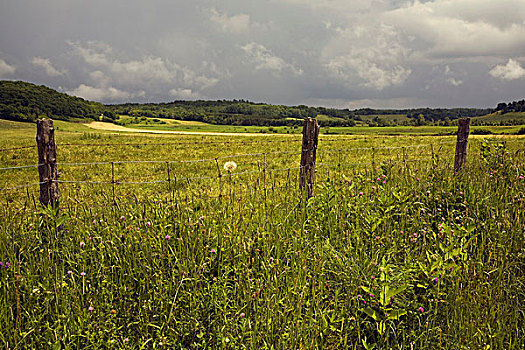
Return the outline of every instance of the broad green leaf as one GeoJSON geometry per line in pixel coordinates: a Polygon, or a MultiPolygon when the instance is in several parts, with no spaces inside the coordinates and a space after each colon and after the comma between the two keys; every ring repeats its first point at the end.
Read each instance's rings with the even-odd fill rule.
{"type": "Polygon", "coordinates": [[[406,314],[407,314],[406,310],[401,309],[399,310],[393,310],[390,312],[389,313],[387,319],[390,320],[395,320],[400,319],[398,318],[406,314]]]}
{"type": "Polygon", "coordinates": [[[379,318],[379,316],[376,311],[372,309],[369,307],[366,308],[362,310],[362,311],[372,318],[377,321],[379,318]]]}

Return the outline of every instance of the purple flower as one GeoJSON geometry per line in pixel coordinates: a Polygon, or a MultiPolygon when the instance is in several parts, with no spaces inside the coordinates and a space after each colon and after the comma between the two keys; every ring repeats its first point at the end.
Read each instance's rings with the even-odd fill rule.
{"type": "Polygon", "coordinates": [[[423,313],[425,311],[423,307],[419,307],[418,310],[419,312],[423,313]]]}
{"type": "Polygon", "coordinates": [[[374,296],[374,294],[370,294],[370,297],[373,298],[374,296]]]}
{"type": "Polygon", "coordinates": [[[171,238],[170,235],[166,235],[165,238],[167,240],[169,240],[171,238]]]}
{"type": "Polygon", "coordinates": [[[10,263],[8,261],[7,263],[6,261],[5,266],[6,269],[10,267],[10,263]]]}
{"type": "Polygon", "coordinates": [[[205,216],[199,216],[201,217],[198,219],[203,220],[205,219],[205,216]]]}
{"type": "Polygon", "coordinates": [[[70,270],[68,270],[67,273],[69,275],[71,275],[73,272],[70,270]]]}
{"type": "Polygon", "coordinates": [[[434,283],[437,283],[438,282],[438,278],[436,276],[434,279],[434,283]]]}
{"type": "Polygon", "coordinates": [[[93,311],[94,309],[91,305],[88,309],[89,311],[93,311]]]}
{"type": "Polygon", "coordinates": [[[146,224],[149,228],[152,224],[149,220],[146,224]]]}
{"type": "Polygon", "coordinates": [[[85,272],[81,272],[80,274],[83,278],[86,274],[85,272]]]}
{"type": "Polygon", "coordinates": [[[211,253],[216,253],[216,250],[215,249],[211,249],[211,253]]]}
{"type": "Polygon", "coordinates": [[[242,318],[246,317],[245,316],[245,313],[241,313],[239,316],[242,318]]]}
{"type": "Polygon", "coordinates": [[[360,294],[359,293],[357,297],[360,298],[363,296],[360,294]]]}
{"type": "Polygon", "coordinates": [[[371,277],[371,280],[375,280],[376,278],[373,274],[371,277]]]}
{"type": "Polygon", "coordinates": [[[357,195],[362,196],[363,194],[363,192],[359,192],[359,194],[357,195]]]}
{"type": "Polygon", "coordinates": [[[83,241],[81,241],[80,244],[81,247],[85,246],[85,242],[83,241]]]}

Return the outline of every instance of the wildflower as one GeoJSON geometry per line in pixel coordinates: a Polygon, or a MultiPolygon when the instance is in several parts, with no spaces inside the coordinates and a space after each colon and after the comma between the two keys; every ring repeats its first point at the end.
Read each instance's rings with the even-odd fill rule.
{"type": "Polygon", "coordinates": [[[525,176],[521,175],[518,177],[520,180],[524,179],[524,177],[525,176]]]}
{"type": "Polygon", "coordinates": [[[216,250],[215,249],[211,249],[211,253],[216,253],[216,250]]]}
{"type": "Polygon", "coordinates": [[[10,267],[11,264],[8,262],[7,263],[6,261],[5,266],[6,269],[10,267]]]}
{"type": "Polygon", "coordinates": [[[436,276],[434,279],[434,283],[437,283],[438,282],[438,278],[436,276]]]}
{"type": "Polygon", "coordinates": [[[89,311],[93,311],[94,309],[91,305],[88,309],[89,311]]]}
{"type": "Polygon", "coordinates": [[[245,313],[241,313],[239,316],[242,318],[246,317],[245,316],[245,313]]]}
{"type": "Polygon", "coordinates": [[[114,309],[112,309],[111,312],[112,315],[114,315],[118,312],[114,309]]]}
{"type": "Polygon", "coordinates": [[[171,238],[170,235],[166,235],[165,238],[167,240],[169,240],[171,238]]]}
{"type": "Polygon", "coordinates": [[[81,247],[85,246],[85,242],[81,241],[80,244],[81,247]]]}
{"type": "Polygon", "coordinates": [[[363,194],[363,192],[359,192],[359,196],[362,196],[363,194]]]}
{"type": "Polygon", "coordinates": [[[360,294],[359,293],[357,297],[359,298],[362,298],[362,295],[360,294]]]}
{"type": "Polygon", "coordinates": [[[73,272],[70,270],[68,270],[67,273],[69,275],[71,275],[73,272]]]}
{"type": "Polygon", "coordinates": [[[128,337],[127,339],[126,337],[123,341],[125,342],[123,343],[128,343],[129,341],[128,337]]]}
{"type": "Polygon", "coordinates": [[[371,277],[371,280],[375,280],[376,278],[373,274],[371,277]]]}
{"type": "Polygon", "coordinates": [[[374,294],[370,294],[370,297],[373,298],[374,296],[374,294]]]}
{"type": "Polygon", "coordinates": [[[423,307],[419,307],[418,310],[419,312],[423,313],[425,311],[423,307]]]}
{"type": "Polygon", "coordinates": [[[86,274],[85,272],[81,272],[80,274],[83,278],[86,274]]]}
{"type": "Polygon", "coordinates": [[[224,164],[224,170],[228,172],[232,172],[233,171],[237,168],[237,164],[236,163],[232,161],[229,161],[224,164]]]}
{"type": "Polygon", "coordinates": [[[146,224],[149,228],[152,224],[149,220],[146,224]]]}
{"type": "Polygon", "coordinates": [[[272,257],[269,258],[270,263],[273,263],[274,262],[274,258],[272,257]]]}
{"type": "Polygon", "coordinates": [[[122,221],[126,220],[125,219],[125,216],[121,216],[120,219],[122,221]]]}
{"type": "Polygon", "coordinates": [[[205,216],[202,216],[199,218],[201,221],[205,219],[205,216]]]}
{"type": "Polygon", "coordinates": [[[182,241],[184,239],[182,237],[178,237],[177,239],[178,241],[182,241]]]}

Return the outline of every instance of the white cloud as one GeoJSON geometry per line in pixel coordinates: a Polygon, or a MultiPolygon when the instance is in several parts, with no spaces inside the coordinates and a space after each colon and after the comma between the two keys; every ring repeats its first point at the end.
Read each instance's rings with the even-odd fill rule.
{"type": "Polygon", "coordinates": [[[333,76],[342,81],[347,85],[359,84],[365,87],[380,90],[393,86],[401,85],[407,80],[411,73],[411,69],[405,65],[411,50],[402,45],[400,37],[395,28],[385,25],[370,28],[360,25],[346,29],[339,29],[338,33],[324,49],[323,56],[325,67],[333,76]]]}
{"type": "Polygon", "coordinates": [[[187,100],[188,99],[195,99],[200,97],[200,95],[190,89],[179,88],[176,88],[169,90],[169,95],[177,99],[187,100]]]}
{"type": "Polygon", "coordinates": [[[16,67],[12,65],[10,65],[2,59],[0,57],[0,76],[8,75],[12,74],[16,71],[16,67]]]}
{"type": "Polygon", "coordinates": [[[497,65],[489,71],[490,75],[496,78],[503,80],[513,80],[525,78],[525,70],[520,64],[520,63],[512,59],[509,59],[506,65],[497,65]]]}
{"type": "Polygon", "coordinates": [[[255,68],[257,70],[268,70],[276,72],[274,73],[279,73],[285,70],[289,70],[295,75],[302,75],[304,71],[300,68],[298,68],[279,57],[274,55],[271,50],[260,44],[253,42],[251,42],[241,47],[249,59],[251,61],[256,65],[255,68]]]}
{"type": "Polygon", "coordinates": [[[57,69],[52,65],[49,59],[38,57],[33,57],[31,61],[31,62],[33,66],[43,68],[48,76],[53,77],[60,76],[64,75],[64,72],[57,69]]]}
{"type": "MultiPolygon", "coordinates": [[[[219,79],[172,62],[168,59],[160,57],[151,56],[147,56],[140,59],[124,60],[117,58],[116,54],[112,48],[104,43],[96,42],[89,42],[85,44],[75,43],[69,43],[73,48],[74,54],[80,57],[90,66],[96,69],[88,74],[90,78],[98,90],[108,89],[107,86],[125,87],[134,86],[142,86],[146,87],[176,84],[186,86],[194,90],[200,90],[212,87],[219,82],[219,79]]],[[[204,62],[201,69],[211,71],[216,76],[215,65],[204,62]]],[[[118,90],[109,95],[113,96],[118,96],[118,90]]],[[[124,91],[129,89],[123,88],[124,91]]]]}
{"type": "Polygon", "coordinates": [[[442,0],[423,3],[416,1],[411,5],[382,13],[378,18],[382,22],[395,26],[398,30],[403,31],[405,36],[413,38],[413,47],[421,53],[421,57],[429,59],[458,58],[464,58],[469,59],[473,56],[495,56],[514,53],[525,45],[525,2],[521,0],[442,0]]]}
{"type": "Polygon", "coordinates": [[[210,18],[211,21],[216,23],[220,26],[223,31],[227,32],[238,33],[242,33],[248,31],[250,27],[250,16],[246,14],[239,14],[229,17],[225,14],[221,13],[214,9],[211,9],[210,12],[211,13],[210,18]]]}
{"type": "Polygon", "coordinates": [[[126,92],[113,87],[97,87],[89,86],[84,84],[80,84],[76,89],[67,92],[68,94],[84,98],[85,99],[95,101],[120,101],[129,99],[133,97],[139,96],[143,94],[143,92],[133,93],[126,92]]]}

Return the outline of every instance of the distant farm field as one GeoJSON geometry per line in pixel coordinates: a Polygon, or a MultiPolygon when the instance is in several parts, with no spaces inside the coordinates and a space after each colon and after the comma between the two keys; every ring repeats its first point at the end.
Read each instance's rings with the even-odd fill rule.
{"type": "MultiPolygon", "coordinates": [[[[302,147],[300,129],[246,128],[265,136],[196,134],[192,135],[136,133],[94,129],[80,123],[55,122],[60,195],[59,210],[40,206],[34,125],[0,120],[0,348],[134,348],[388,349],[523,349],[525,338],[523,303],[525,296],[525,137],[514,135],[471,135],[466,168],[454,175],[455,128],[349,128],[345,131],[358,134],[332,135],[340,129],[329,128],[318,139],[315,194],[309,201],[299,189],[298,180],[302,147]]],[[[166,123],[161,130],[170,130],[219,131],[236,130],[218,126],[166,123]]],[[[492,127],[494,132],[515,130],[492,127]]]]}

